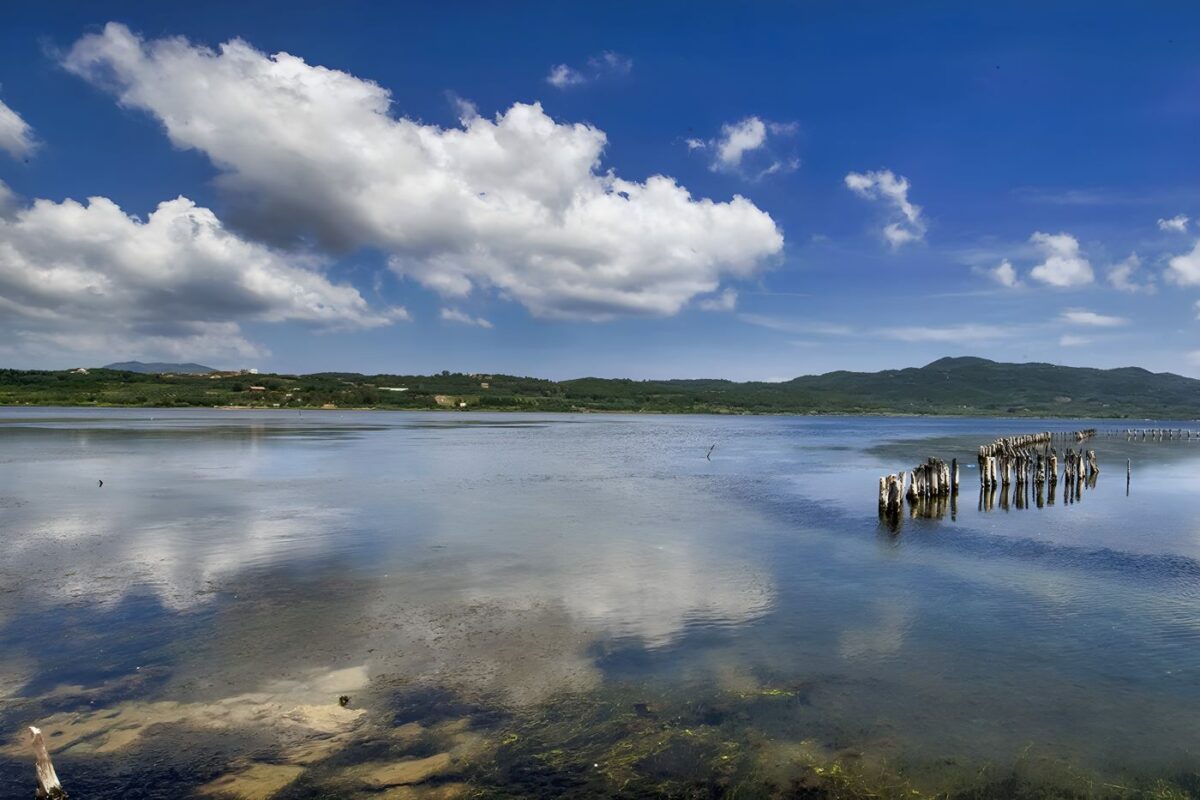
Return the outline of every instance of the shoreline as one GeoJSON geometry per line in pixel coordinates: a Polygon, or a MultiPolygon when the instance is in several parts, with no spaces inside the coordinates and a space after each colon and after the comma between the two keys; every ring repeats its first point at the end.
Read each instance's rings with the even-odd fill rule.
{"type": "Polygon", "coordinates": [[[1077,420],[1087,420],[1153,422],[1160,421],[1200,422],[1200,418],[1176,417],[1147,415],[1101,416],[1092,414],[1060,415],[1037,413],[995,414],[980,410],[969,413],[920,413],[889,411],[784,411],[771,412],[749,411],[667,411],[632,409],[595,409],[585,408],[569,410],[506,407],[482,408],[351,406],[328,408],[317,406],[274,407],[249,405],[149,405],[86,403],[34,403],[22,404],[0,403],[0,410],[19,409],[133,409],[172,411],[245,411],[268,412],[394,412],[450,414],[527,414],[677,416],[732,417],[819,417],[925,419],[947,418],[1077,420]]]}

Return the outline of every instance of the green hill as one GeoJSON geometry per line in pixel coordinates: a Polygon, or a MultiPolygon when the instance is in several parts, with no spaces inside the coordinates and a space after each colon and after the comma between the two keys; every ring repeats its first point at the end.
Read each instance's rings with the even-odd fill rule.
{"type": "Polygon", "coordinates": [[[136,361],[122,362],[105,365],[103,369],[155,374],[170,373],[195,374],[207,374],[217,371],[210,367],[194,363],[169,363],[157,362],[145,363],[136,361]]]}
{"type": "Polygon", "coordinates": [[[922,367],[867,373],[839,371],[776,383],[709,379],[644,381],[592,378],[559,381],[502,375],[472,375],[446,372],[436,375],[362,375],[350,373],[320,373],[307,375],[161,374],[109,369],[67,372],[0,370],[0,405],[228,406],[310,408],[330,404],[344,408],[439,409],[716,413],[801,413],[997,415],[1084,417],[1200,418],[1200,380],[1135,368],[1103,370],[1038,363],[1000,363],[980,358],[944,358],[922,367]]]}
{"type": "Polygon", "coordinates": [[[1105,370],[1059,366],[1047,363],[1000,363],[980,358],[943,358],[923,367],[870,373],[835,372],[819,376],[797,378],[786,385],[827,396],[840,396],[847,403],[861,403],[902,413],[928,413],[927,408],[936,407],[940,413],[1031,414],[1057,416],[1125,416],[1192,417],[1200,415],[1200,381],[1169,373],[1154,373],[1135,367],[1105,370]]]}

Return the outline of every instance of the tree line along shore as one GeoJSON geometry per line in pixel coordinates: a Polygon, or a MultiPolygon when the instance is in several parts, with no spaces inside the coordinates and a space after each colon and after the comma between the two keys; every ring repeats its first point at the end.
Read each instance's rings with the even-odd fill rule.
{"type": "Polygon", "coordinates": [[[976,358],[946,358],[921,367],[870,373],[839,371],[781,382],[738,382],[716,379],[645,380],[586,378],[559,381],[511,375],[443,372],[431,375],[324,373],[289,375],[242,372],[180,373],[81,368],[59,371],[0,369],[0,406],[232,407],[298,409],[347,408],[506,411],[766,414],[844,414],[1006,416],[1189,419],[1200,417],[1200,380],[1134,368],[1103,370],[1040,364],[1008,364],[976,358]]]}

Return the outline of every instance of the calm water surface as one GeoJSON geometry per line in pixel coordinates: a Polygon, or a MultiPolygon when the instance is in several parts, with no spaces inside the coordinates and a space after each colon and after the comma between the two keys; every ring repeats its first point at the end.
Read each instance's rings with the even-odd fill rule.
{"type": "MultiPolygon", "coordinates": [[[[1200,440],[1154,443],[1099,436],[1100,480],[1077,503],[980,511],[973,453],[978,444],[1012,433],[1120,424],[1014,420],[12,409],[0,410],[0,719],[13,734],[29,723],[46,728],[64,783],[74,796],[177,797],[191,793],[290,797],[617,794],[776,795],[819,784],[831,764],[908,791],[952,792],[1009,776],[1098,795],[1165,784],[1187,797],[1200,783],[1200,440]],[[943,519],[903,519],[898,531],[880,523],[875,506],[877,478],[931,456],[964,460],[963,493],[943,519]]],[[[28,797],[34,774],[22,741],[0,750],[0,796],[28,797]]]]}

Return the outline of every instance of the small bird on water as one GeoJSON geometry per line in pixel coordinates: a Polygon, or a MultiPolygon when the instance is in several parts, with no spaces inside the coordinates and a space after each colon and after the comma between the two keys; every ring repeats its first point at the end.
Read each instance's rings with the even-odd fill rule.
{"type": "Polygon", "coordinates": [[[706,455],[706,459],[711,461],[711,455],[714,450],[715,450],[716,444],[715,442],[710,448],[707,453],[706,455]]]}
{"type": "Polygon", "coordinates": [[[98,487],[102,487],[103,485],[103,481],[104,480],[100,479],[98,481],[98,487]]]}

